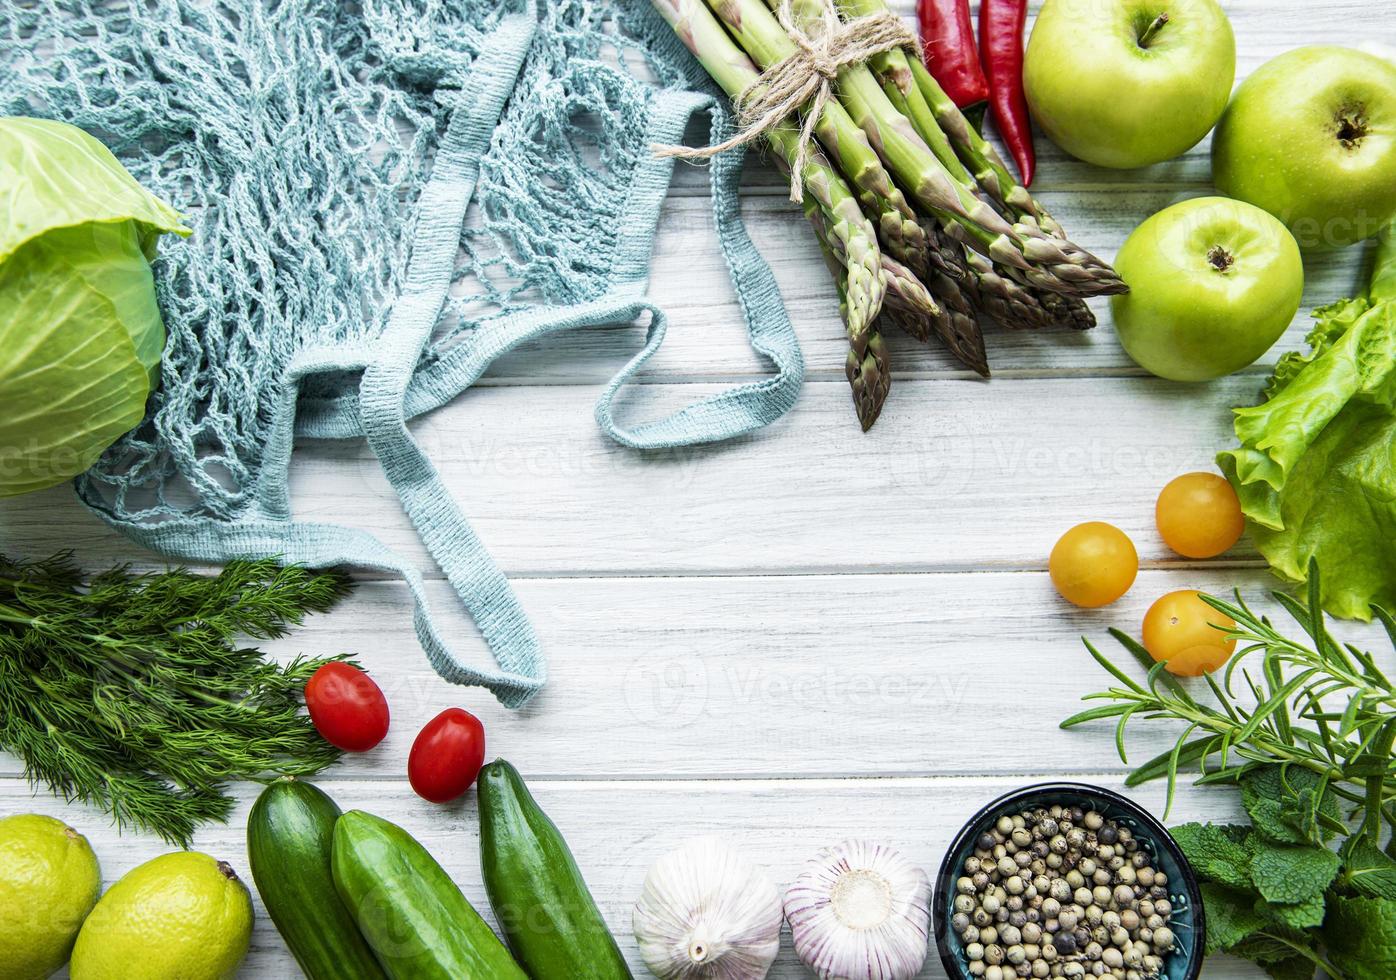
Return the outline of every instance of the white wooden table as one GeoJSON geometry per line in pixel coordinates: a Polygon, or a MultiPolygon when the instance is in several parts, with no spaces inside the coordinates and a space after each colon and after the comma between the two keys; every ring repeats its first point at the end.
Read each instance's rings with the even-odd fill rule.
{"type": "MultiPolygon", "coordinates": [[[[1010,788],[1055,777],[1119,786],[1124,774],[1107,727],[1064,734],[1056,725],[1106,681],[1077,638],[1136,626],[1153,598],[1177,588],[1265,590],[1274,583],[1247,542],[1217,562],[1183,562],[1163,548],[1151,521],[1155,494],[1170,477],[1203,467],[1230,441],[1229,408],[1256,396],[1266,366],[1206,386],[1182,387],[1146,378],[1119,349],[1107,317],[1090,335],[990,332],[993,382],[974,381],[941,350],[894,336],[895,384],[881,421],[869,436],[858,432],[843,375],[844,341],[833,290],[810,233],[772,168],[753,161],[743,208],[754,238],[777,273],[807,357],[809,381],[794,412],[761,434],[716,448],[640,456],[605,441],[590,418],[599,387],[638,346],[640,328],[577,335],[508,358],[475,390],[414,426],[484,540],[512,578],[550,656],[551,685],[526,712],[508,713],[485,694],[439,682],[415,643],[404,587],[366,579],[351,601],[271,647],[277,654],[352,652],[372,670],[392,702],[393,730],[380,749],[335,768],[319,782],[342,804],[388,816],[421,838],[482,910],[474,800],[439,808],[415,798],[404,780],[406,750],[424,720],[458,703],[484,719],[491,753],[513,760],[564,833],[638,975],[629,911],[649,862],[688,836],[711,831],[737,842],[784,882],[821,846],[855,834],[891,841],[933,874],[951,837],[974,809],[1010,788]],[[1102,612],[1075,611],[1056,598],[1044,569],[1050,546],[1067,527],[1090,518],[1115,522],[1135,539],[1144,567],[1130,596],[1102,612]]],[[[715,243],[704,174],[681,166],[663,216],[651,292],[673,315],[669,341],[631,397],[635,412],[655,412],[757,372],[715,243]]],[[[1078,241],[1109,258],[1143,217],[1178,199],[1210,192],[1207,146],[1147,171],[1120,173],[1088,168],[1042,142],[1038,194],[1078,241]]],[[[300,514],[374,528],[388,544],[429,563],[363,444],[306,445],[292,473],[300,514]]],[[[1387,0],[1225,0],[1236,27],[1241,75],[1292,46],[1396,33],[1387,0]]],[[[71,546],[87,566],[158,562],[101,525],[63,489],[0,503],[0,550],[33,557],[71,546]]],[[[150,836],[116,836],[102,814],[30,792],[14,759],[0,756],[0,813],[39,811],[61,816],[91,837],[109,882],[166,848],[150,836]]],[[[1309,308],[1356,292],[1363,250],[1313,257],[1304,312],[1270,358],[1301,345],[1309,308]]],[[[261,908],[244,978],[281,978],[297,971],[261,908]]],[[[196,846],[247,869],[242,824],[257,787],[243,786],[233,823],[201,832],[196,846]]],[[[1240,811],[1230,790],[1185,790],[1172,820],[1234,818],[1240,811]]],[[[1161,750],[1169,733],[1141,724],[1132,745],[1136,763],[1161,750]]],[[[1239,961],[1213,960],[1205,977],[1234,980],[1262,975],[1239,961]]],[[[462,616],[456,641],[477,659],[487,654],[462,616]]],[[[805,976],[787,943],[774,977],[805,976]]],[[[1149,786],[1134,795],[1158,813],[1163,790],[1149,786]]],[[[451,599],[439,580],[432,586],[443,611],[451,599]]],[[[933,952],[924,976],[944,977],[933,952]]]]}

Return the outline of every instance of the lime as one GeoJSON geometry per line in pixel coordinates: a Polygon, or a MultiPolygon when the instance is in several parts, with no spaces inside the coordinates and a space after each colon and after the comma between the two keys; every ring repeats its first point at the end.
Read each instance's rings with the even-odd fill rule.
{"type": "Polygon", "coordinates": [[[70,967],[72,980],[224,980],[233,976],[249,948],[253,918],[250,893],[228,864],[198,852],[179,852],[158,857],[130,871],[108,891],[89,916],[78,937],[70,967]]]}
{"type": "Polygon", "coordinates": [[[0,819],[0,980],[45,980],[68,960],[78,931],[100,894],[101,877],[98,862],[85,837],[55,818],[39,815],[19,815],[0,819]]]}

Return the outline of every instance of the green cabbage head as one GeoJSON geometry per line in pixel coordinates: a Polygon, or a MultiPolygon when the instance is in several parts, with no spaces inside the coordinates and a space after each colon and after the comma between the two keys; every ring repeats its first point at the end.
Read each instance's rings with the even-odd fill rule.
{"type": "Polygon", "coordinates": [[[189,234],[177,212],[145,190],[101,143],[77,127],[44,119],[0,118],[0,498],[40,489],[66,481],[90,467],[105,449],[142,420],[148,396],[157,384],[165,333],[157,303],[150,264],[162,233],[189,234]]]}

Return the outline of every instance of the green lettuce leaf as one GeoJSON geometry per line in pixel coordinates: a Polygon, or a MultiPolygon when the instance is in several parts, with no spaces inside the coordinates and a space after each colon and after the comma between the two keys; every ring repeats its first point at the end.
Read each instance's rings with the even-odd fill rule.
{"type": "Polygon", "coordinates": [[[1261,405],[1235,410],[1235,429],[1240,446],[1220,454],[1217,460],[1237,491],[1258,548],[1279,576],[1303,583],[1312,557],[1326,570],[1322,584],[1325,609],[1338,617],[1370,620],[1372,604],[1396,608],[1396,481],[1396,302],[1352,300],[1317,310],[1318,325],[1310,336],[1311,353],[1282,357],[1261,405]]]}

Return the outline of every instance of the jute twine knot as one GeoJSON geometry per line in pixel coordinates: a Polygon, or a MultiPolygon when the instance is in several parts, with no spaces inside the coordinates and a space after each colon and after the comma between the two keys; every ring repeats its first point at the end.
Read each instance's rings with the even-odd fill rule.
{"type": "Polygon", "coordinates": [[[834,0],[822,0],[821,16],[812,32],[796,24],[792,11],[792,0],[781,0],[775,11],[778,20],[797,48],[795,52],[767,69],[734,99],[740,131],[729,140],[705,147],[656,146],[657,156],[701,160],[763,138],[773,129],[804,110],[795,159],[791,163],[791,200],[798,203],[803,200],[802,172],[808,158],[816,124],[832,94],[839,72],[885,51],[911,47],[920,56],[919,38],[888,10],[846,21],[840,19],[834,0]]]}

